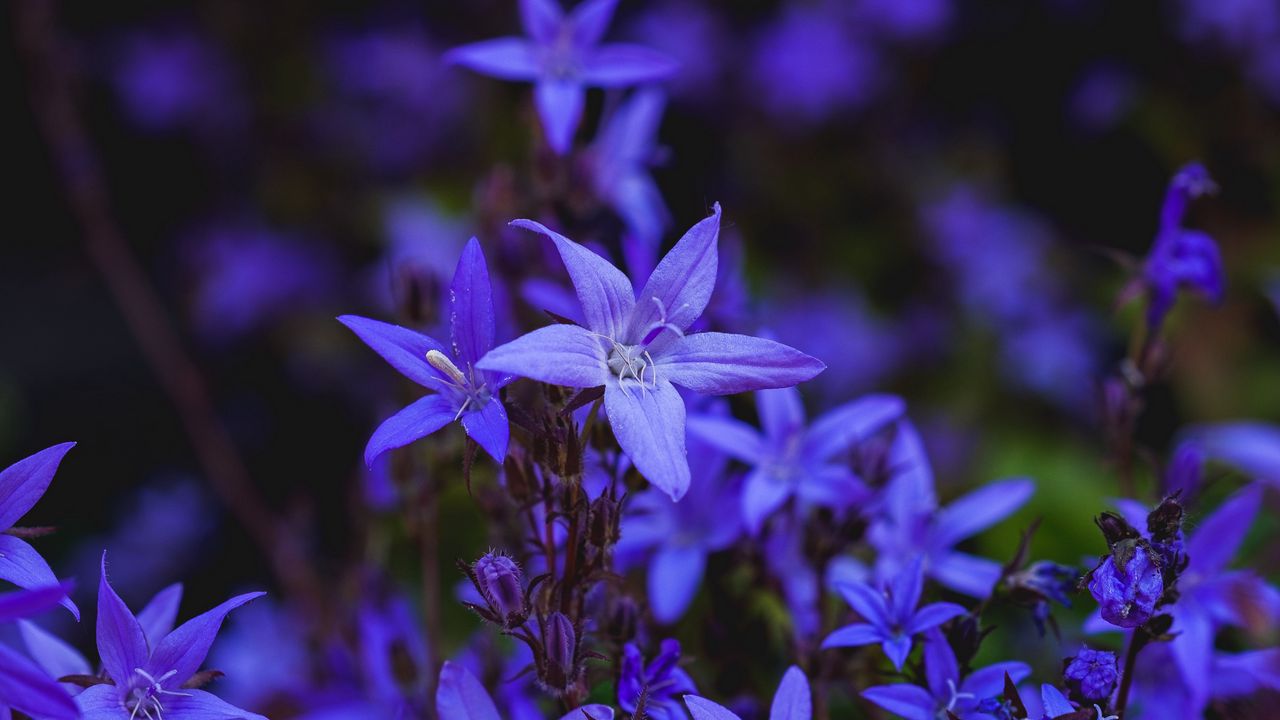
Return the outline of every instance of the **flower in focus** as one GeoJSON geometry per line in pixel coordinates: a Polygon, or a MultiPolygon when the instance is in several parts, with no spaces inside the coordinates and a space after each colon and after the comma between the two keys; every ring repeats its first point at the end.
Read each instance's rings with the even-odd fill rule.
{"type": "MultiPolygon", "coordinates": [[[[37,655],[34,662],[5,645],[0,645],[0,712],[5,717],[9,716],[8,708],[16,709],[33,717],[54,720],[72,720],[80,716],[71,695],[54,678],[62,676],[49,674],[37,655]]],[[[0,624],[17,620],[26,625],[26,618],[51,608],[65,599],[70,588],[70,584],[0,594],[0,624]]]]}
{"type": "Polygon", "coordinates": [[[786,345],[757,337],[713,332],[685,333],[707,306],[717,275],[717,243],[721,213],[717,203],[712,214],[689,230],[656,267],[637,297],[629,278],[602,257],[535,222],[517,219],[512,225],[542,233],[553,240],[569,272],[583,310],[586,326],[560,324],[538,329],[489,352],[477,365],[484,370],[514,374],[551,384],[582,388],[604,386],[604,406],[618,443],[645,479],[678,501],[688,489],[690,474],[685,447],[685,404],[674,384],[698,393],[716,395],[791,386],[817,375],[826,365],[786,345]]]}
{"type": "Polygon", "coordinates": [[[1147,325],[1153,330],[1160,327],[1174,304],[1178,291],[1184,289],[1196,290],[1214,302],[1221,302],[1225,291],[1225,277],[1221,256],[1216,242],[1205,233],[1180,227],[1191,200],[1216,191],[1216,186],[1203,165],[1192,163],[1180,169],[1170,182],[1161,212],[1159,230],[1143,269],[1143,279],[1149,298],[1147,325]]]}
{"type": "Polygon", "coordinates": [[[1131,628],[1140,626],[1150,618],[1154,611],[1156,603],[1165,590],[1159,563],[1147,549],[1138,547],[1128,554],[1108,555],[1100,566],[1093,571],[1088,584],[1088,589],[1098,603],[1103,619],[1118,627],[1131,628]]]}
{"type": "Polygon", "coordinates": [[[502,79],[534,82],[536,104],[548,144],[558,155],[567,152],[581,119],[587,87],[619,88],[660,80],[674,73],[675,63],[664,55],[645,47],[631,44],[599,44],[618,4],[616,0],[585,0],[566,16],[556,0],[520,0],[521,19],[528,38],[506,37],[469,44],[451,50],[446,56],[448,60],[484,74],[502,79]]]}
{"type": "MultiPolygon", "coordinates": [[[[812,716],[812,702],[808,679],[800,668],[792,665],[785,674],[778,687],[772,702],[769,720],[809,720],[812,716]]],[[[690,694],[685,696],[684,700],[695,720],[742,720],[726,708],[699,696],[690,694]]]]}
{"type": "MultiPolygon", "coordinates": [[[[11,533],[16,522],[24,516],[45,493],[63,458],[76,443],[68,442],[47,448],[17,462],[0,472],[0,578],[26,589],[46,588],[59,585],[59,581],[47,563],[30,544],[11,533]]],[[[79,620],[79,610],[66,594],[59,602],[79,620]]]]}
{"type": "Polygon", "coordinates": [[[823,641],[822,648],[859,646],[879,642],[896,669],[901,669],[911,650],[913,636],[936,627],[950,619],[965,614],[966,609],[954,603],[939,602],[917,608],[923,590],[924,578],[921,558],[917,560],[903,570],[883,591],[865,583],[840,583],[837,588],[846,601],[866,622],[850,625],[836,630],[823,641]]]}
{"type": "Polygon", "coordinates": [[[678,666],[681,650],[679,642],[672,639],[662,640],[659,654],[646,665],[638,647],[630,643],[624,647],[621,674],[618,685],[618,704],[624,711],[654,720],[684,720],[685,715],[681,703],[681,697],[688,693],[696,692],[696,687],[687,673],[678,666]],[[638,710],[643,705],[643,714],[638,710]]]}
{"type": "Polygon", "coordinates": [[[475,363],[493,346],[495,323],[494,305],[487,267],[478,240],[472,238],[464,249],[451,285],[451,352],[434,339],[405,328],[361,317],[348,315],[338,318],[397,370],[415,382],[436,392],[411,404],[378,426],[364,451],[368,466],[385,451],[407,445],[434,432],[449,423],[460,420],[466,433],[500,464],[507,455],[509,425],[506,411],[496,394],[512,378],[479,369],[475,363]]]}
{"type": "Polygon", "coordinates": [[[1081,694],[1089,700],[1100,701],[1108,698],[1115,687],[1119,677],[1118,662],[1115,653],[1083,647],[1069,662],[1064,671],[1064,678],[1079,683],[1081,694]]]}
{"type": "MultiPolygon", "coordinates": [[[[503,720],[492,699],[478,679],[462,665],[452,662],[445,662],[440,673],[436,699],[437,716],[443,719],[454,720],[503,720]]],[[[593,704],[577,708],[564,715],[560,720],[613,720],[614,710],[604,705],[593,704]]]]}

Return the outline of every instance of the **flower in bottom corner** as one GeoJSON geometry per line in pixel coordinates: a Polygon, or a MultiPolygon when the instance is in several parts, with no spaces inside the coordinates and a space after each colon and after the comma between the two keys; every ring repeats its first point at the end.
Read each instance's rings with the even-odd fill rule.
{"type": "Polygon", "coordinates": [[[237,708],[204,691],[195,688],[205,676],[197,672],[205,659],[223,621],[230,611],[265,594],[260,592],[239,595],[188,621],[151,643],[140,619],[133,614],[109,584],[106,574],[106,557],[104,552],[98,599],[97,644],[105,676],[102,683],[93,685],[75,698],[85,720],[136,720],[140,718],[172,720],[267,720],[263,716],[237,708]]]}

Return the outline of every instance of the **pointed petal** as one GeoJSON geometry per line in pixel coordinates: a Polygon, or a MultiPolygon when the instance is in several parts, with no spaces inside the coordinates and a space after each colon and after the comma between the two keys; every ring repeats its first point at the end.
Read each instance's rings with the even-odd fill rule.
{"type": "Polygon", "coordinates": [[[1052,685],[1044,684],[1041,689],[1041,697],[1045,715],[1048,718],[1055,718],[1061,715],[1073,713],[1075,709],[1061,692],[1057,688],[1052,685]]]}
{"type": "Polygon", "coordinates": [[[724,707],[704,698],[694,695],[687,695],[683,698],[694,720],[742,720],[739,716],[724,707]]]}
{"type": "Polygon", "coordinates": [[[1192,534],[1187,543],[1187,550],[1192,569],[1201,576],[1210,577],[1226,568],[1235,554],[1252,524],[1260,507],[1261,489],[1256,485],[1251,485],[1238,492],[1226,501],[1214,512],[1203,520],[1192,534]]]}
{"type": "Polygon", "coordinates": [[[182,690],[183,696],[165,697],[165,716],[169,718],[179,718],[183,720],[269,720],[265,717],[234,706],[205,691],[199,690],[182,690]]]}
{"type": "Polygon", "coordinates": [[[510,428],[508,416],[502,403],[494,396],[481,409],[464,413],[461,421],[468,435],[474,440],[499,464],[503,463],[507,454],[510,428]]]}
{"type": "Polygon", "coordinates": [[[799,667],[791,666],[784,675],[776,692],[771,707],[770,720],[811,720],[812,714],[812,702],[808,678],[799,667]]]}
{"type": "Polygon", "coordinates": [[[669,56],[644,46],[626,43],[614,43],[600,46],[588,54],[582,65],[581,76],[583,83],[589,86],[609,88],[625,87],[662,80],[672,75],[680,65],[669,56]]]}
{"type": "Polygon", "coordinates": [[[633,343],[654,339],[650,344],[655,351],[687,329],[703,312],[714,290],[718,265],[717,245],[721,216],[721,206],[716,202],[711,215],[694,225],[660,261],[637,296],[635,308],[630,318],[626,335],[633,343]],[[654,335],[666,327],[673,328],[654,335]]]}
{"type": "Polygon", "coordinates": [[[441,718],[447,718],[459,720],[501,720],[496,707],[484,688],[471,672],[461,665],[446,661],[441,671],[436,699],[437,715],[441,718]]]}
{"type": "Polygon", "coordinates": [[[682,617],[698,591],[706,565],[706,552],[702,547],[686,545],[681,546],[667,545],[660,548],[653,558],[648,574],[648,594],[654,618],[661,624],[672,624],[682,617]]]}
{"type": "Polygon", "coordinates": [[[1027,664],[1020,662],[999,662],[973,672],[960,685],[961,691],[972,693],[978,698],[994,697],[1001,693],[1004,685],[1004,677],[1007,673],[1016,684],[1030,675],[1031,670],[1027,664]]]}
{"type": "Polygon", "coordinates": [[[30,621],[21,620],[18,624],[23,641],[29,655],[50,677],[55,678],[78,674],[92,674],[93,670],[86,658],[68,643],[30,621]]]}
{"type": "Polygon", "coordinates": [[[905,411],[905,403],[901,398],[891,395],[869,395],[831,410],[815,420],[805,435],[803,452],[808,456],[824,460],[849,450],[855,444],[865,440],[902,416],[905,411]]]}
{"type": "Polygon", "coordinates": [[[870,623],[881,628],[887,628],[890,624],[889,614],[886,599],[880,591],[865,583],[836,583],[836,589],[856,613],[870,623]]]}
{"type": "Polygon", "coordinates": [[[758,535],[766,519],[781,506],[792,495],[792,487],[787,483],[772,477],[769,471],[764,469],[756,469],[749,474],[745,483],[741,500],[743,521],[748,531],[753,535],[758,535]]]}
{"type": "Polygon", "coordinates": [[[993,561],[960,552],[951,552],[933,558],[927,573],[941,584],[957,592],[977,598],[983,598],[987,596],[1000,577],[1000,565],[993,561]]]}
{"type": "Polygon", "coordinates": [[[922,593],[924,580],[923,567],[923,556],[918,555],[902,568],[896,576],[892,579],[890,587],[890,603],[891,617],[900,622],[904,622],[912,616],[918,604],[922,593]]]}
{"type": "Polygon", "coordinates": [[[1280,485],[1280,425],[1251,421],[1235,421],[1208,425],[1193,431],[1191,435],[1200,441],[1206,454],[1215,459],[1235,466],[1256,479],[1280,485]]]}
{"type": "Polygon", "coordinates": [[[935,703],[933,697],[923,688],[907,684],[870,687],[861,693],[862,697],[891,713],[898,715],[907,720],[935,720],[935,703]]]}
{"type": "Polygon", "coordinates": [[[657,359],[667,380],[703,394],[722,395],[748,391],[792,386],[816,376],[826,367],[823,363],[793,348],[770,340],[743,335],[703,331],[673,342],[657,359]]]}
{"type": "Polygon", "coordinates": [[[1034,494],[1035,484],[1031,479],[1020,478],[1000,481],[990,484],[956,500],[938,513],[933,538],[938,548],[947,548],[997,523],[1020,508],[1034,494]]]}
{"type": "Polygon", "coordinates": [[[74,583],[68,581],[64,583],[0,594],[0,622],[10,622],[27,618],[42,612],[58,604],[69,595],[70,590],[74,588],[74,583]]]}
{"type": "Polygon", "coordinates": [[[856,647],[884,641],[884,635],[873,625],[861,623],[846,626],[835,630],[823,640],[821,647],[825,649],[839,647],[856,647]]]}
{"type": "Polygon", "coordinates": [[[750,425],[734,418],[708,415],[696,415],[688,418],[688,432],[695,438],[745,463],[756,464],[763,462],[766,455],[763,439],[750,425]]]}
{"type": "Polygon", "coordinates": [[[63,458],[76,443],[68,442],[47,448],[17,462],[0,472],[0,529],[7,529],[28,512],[46,491],[63,458]]]}
{"type": "Polygon", "coordinates": [[[146,638],[142,628],[132,613],[110,585],[106,573],[106,552],[102,557],[100,581],[98,595],[98,615],[96,623],[97,646],[102,664],[108,676],[120,684],[129,682],[135,675],[135,669],[146,668],[149,654],[146,638]]]}
{"type": "Polygon", "coordinates": [[[534,81],[541,75],[542,69],[537,57],[537,49],[525,39],[513,37],[503,37],[468,44],[454,48],[445,54],[444,60],[449,63],[463,66],[482,74],[501,79],[516,81],[534,81]]]}
{"type": "Polygon", "coordinates": [[[180,603],[183,595],[183,584],[175,583],[157,593],[145,607],[137,614],[137,619],[144,632],[149,647],[155,648],[160,640],[172,630],[176,621],[180,603]]]}
{"type": "Polygon", "coordinates": [[[163,638],[153,650],[149,665],[155,677],[174,670],[173,684],[182,684],[196,672],[204,661],[226,615],[239,607],[267,593],[253,592],[237,596],[184,623],[163,638]]]}
{"type": "Polygon", "coordinates": [[[1113,506],[1117,509],[1122,517],[1131,525],[1140,531],[1145,531],[1147,527],[1147,517],[1150,510],[1145,504],[1135,500],[1122,498],[1116,498],[1111,501],[1113,506]]]}
{"type": "Polygon", "coordinates": [[[129,717],[130,713],[122,708],[117,687],[105,684],[92,686],[76,696],[75,703],[81,712],[80,720],[136,720],[129,717]]]}
{"type": "Polygon", "coordinates": [[[1182,676],[1184,689],[1188,692],[1190,706],[1203,709],[1210,696],[1211,666],[1215,634],[1209,617],[1196,603],[1185,601],[1175,605],[1173,609],[1174,622],[1171,631],[1177,634],[1170,646],[1182,676]]]}
{"type": "Polygon", "coordinates": [[[882,643],[882,648],[888,658],[892,663],[896,669],[900,670],[910,654],[913,642],[911,637],[906,635],[900,635],[886,639],[882,643]]]}
{"type": "MultiPolygon", "coordinates": [[[[0,535],[0,578],[27,590],[42,589],[61,584],[47,563],[32,546],[23,540],[9,535],[0,535]]],[[[79,610],[71,599],[65,596],[59,603],[71,612],[78,622],[80,618],[79,610]]]]}
{"type": "Polygon", "coordinates": [[[77,720],[80,715],[72,698],[58,683],[32,662],[7,646],[0,645],[0,706],[9,706],[34,717],[50,720],[77,720]]]}
{"type": "Polygon", "coordinates": [[[806,418],[800,391],[794,387],[783,388],[757,391],[755,395],[760,423],[767,437],[776,442],[789,442],[792,434],[803,428],[806,418]]]}
{"type": "Polygon", "coordinates": [[[583,309],[583,313],[589,329],[613,339],[621,340],[626,321],[630,316],[635,305],[635,295],[630,280],[619,270],[599,255],[538,223],[528,220],[515,220],[510,225],[543,234],[554,242],[568,272],[583,309]]]}
{"type": "Polygon", "coordinates": [[[917,634],[938,626],[951,619],[965,614],[967,610],[963,607],[953,603],[940,602],[928,605],[922,608],[917,612],[912,617],[906,628],[906,632],[910,634],[917,634]]]}
{"type": "Polygon", "coordinates": [[[603,37],[614,14],[618,0],[586,0],[575,7],[570,13],[569,20],[573,27],[573,37],[575,44],[579,47],[588,47],[597,44],[603,37]]]}
{"type": "Polygon", "coordinates": [[[604,404],[617,441],[640,473],[652,484],[676,501],[683,497],[691,480],[685,445],[685,412],[684,401],[672,385],[662,378],[649,386],[633,382],[610,382],[606,385],[604,404]]]}
{"type": "Polygon", "coordinates": [[[615,379],[607,365],[607,353],[600,337],[582,327],[560,324],[540,328],[496,348],[484,356],[478,364],[481,369],[512,374],[555,385],[585,388],[606,385],[615,379]]]}
{"type": "Polygon", "coordinates": [[[544,43],[553,41],[560,31],[561,26],[565,19],[561,6],[556,0],[519,0],[519,7],[522,26],[529,37],[544,43]]]}
{"type": "Polygon", "coordinates": [[[427,363],[426,356],[432,349],[447,355],[446,349],[434,339],[420,333],[395,325],[353,315],[347,315],[337,318],[372,349],[386,360],[393,368],[420,385],[437,390],[446,379],[427,363]]]}
{"type": "Polygon", "coordinates": [[[535,102],[548,145],[558,155],[565,155],[572,146],[574,136],[582,117],[585,98],[584,88],[577,81],[542,79],[535,87],[535,102]]]}
{"type": "Polygon", "coordinates": [[[462,251],[450,288],[451,301],[450,323],[454,354],[464,363],[473,365],[493,347],[495,320],[492,289],[485,259],[478,238],[472,237],[462,251]]]}
{"type": "Polygon", "coordinates": [[[921,514],[933,512],[937,505],[932,469],[918,432],[913,423],[905,417],[897,423],[896,433],[889,452],[888,466],[893,469],[893,476],[883,494],[885,506],[889,516],[897,525],[905,527],[912,525],[921,514]]]}
{"type": "Polygon", "coordinates": [[[926,681],[931,693],[937,698],[950,698],[952,687],[959,683],[960,677],[958,661],[945,636],[937,628],[926,632],[923,650],[926,681]]]}
{"type": "Polygon", "coordinates": [[[613,708],[605,705],[595,704],[588,704],[580,707],[564,715],[560,720],[613,720],[615,716],[613,708]]]}
{"type": "Polygon", "coordinates": [[[386,420],[374,431],[365,449],[364,458],[367,466],[371,467],[376,459],[387,451],[405,446],[432,433],[453,421],[457,416],[457,408],[453,400],[442,395],[432,394],[419,399],[386,420]]]}

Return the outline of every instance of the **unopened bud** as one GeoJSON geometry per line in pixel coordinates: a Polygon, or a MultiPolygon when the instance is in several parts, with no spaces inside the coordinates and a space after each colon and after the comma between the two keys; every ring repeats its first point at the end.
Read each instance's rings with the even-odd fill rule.
{"type": "Polygon", "coordinates": [[[478,590],[488,605],[490,610],[506,628],[521,624],[527,616],[525,597],[522,585],[522,574],[516,562],[506,555],[490,552],[479,559],[473,566],[473,577],[478,590]]]}
{"type": "Polygon", "coordinates": [[[572,623],[563,613],[554,612],[546,619],[543,634],[543,650],[544,666],[541,670],[541,680],[549,689],[559,692],[568,689],[576,677],[576,667],[577,641],[576,632],[572,623]]]}

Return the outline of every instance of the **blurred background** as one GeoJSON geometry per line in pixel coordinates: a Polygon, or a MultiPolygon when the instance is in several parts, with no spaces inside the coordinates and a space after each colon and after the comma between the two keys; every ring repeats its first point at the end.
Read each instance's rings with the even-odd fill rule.
{"type": "MultiPolygon", "coordinates": [[[[1151,390],[1139,438],[1163,456],[1184,424],[1243,417],[1280,422],[1280,6],[1272,0],[1057,0],[623,1],[607,37],[644,42],[681,60],[660,126],[653,174],[673,218],[664,247],[719,200],[725,208],[725,244],[741,265],[744,320],[825,360],[831,369],[805,390],[815,411],[872,390],[902,393],[926,436],[943,498],[996,477],[1024,473],[1041,481],[1033,502],[974,546],[991,557],[1008,557],[1020,526],[1043,515],[1034,555],[1070,562],[1099,549],[1091,518],[1115,490],[1097,422],[1098,381],[1126,354],[1142,305],[1115,301],[1153,239],[1168,178],[1186,161],[1203,161],[1221,190],[1194,205],[1187,222],[1219,240],[1229,276],[1223,305],[1181,300],[1170,322],[1175,361],[1170,381],[1151,390]]],[[[494,264],[513,241],[499,228],[549,185],[527,86],[487,79],[440,62],[447,48],[520,30],[513,1],[345,2],[334,0],[58,3],[50,28],[22,22],[17,0],[6,8],[2,70],[14,125],[4,134],[9,226],[0,253],[0,466],[65,439],[80,442],[26,524],[59,526],[39,547],[55,568],[81,578],[75,599],[92,607],[96,557],[104,546],[118,559],[115,584],[134,607],[168,582],[187,582],[190,608],[205,608],[237,588],[273,586],[269,564],[208,482],[196,445],[86,244],[86,227],[57,170],[39,103],[51,78],[33,70],[31,47],[54,35],[110,212],[93,223],[115,227],[164,312],[141,323],[173,330],[263,502],[302,536],[322,569],[359,559],[357,506],[376,505],[380,485],[363,470],[360,452],[374,424],[392,411],[396,377],[333,318],[348,311],[387,319],[420,277],[448,277],[462,242],[478,234],[494,264]]],[[[621,97],[593,90],[578,141],[586,143],[621,97]]],[[[470,557],[483,535],[460,525],[443,552],[470,557]]],[[[460,612],[448,642],[459,643],[471,627],[460,612]]],[[[1278,529],[1273,511],[1256,533],[1278,529]]]]}

